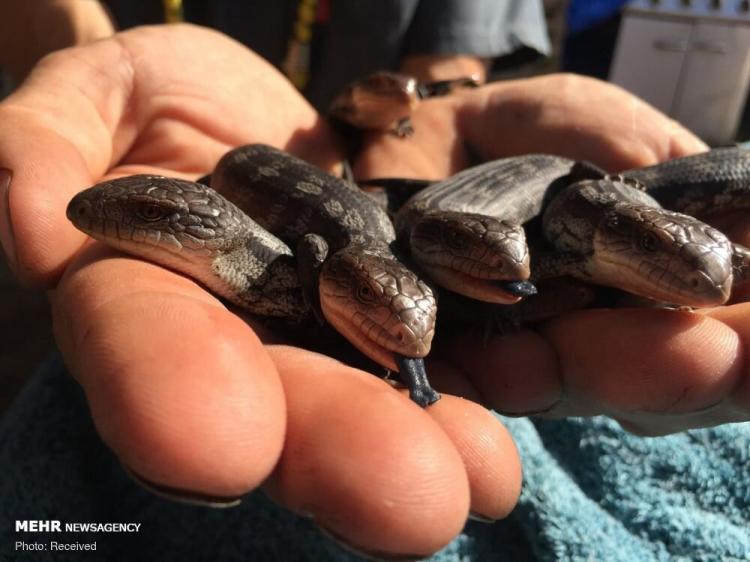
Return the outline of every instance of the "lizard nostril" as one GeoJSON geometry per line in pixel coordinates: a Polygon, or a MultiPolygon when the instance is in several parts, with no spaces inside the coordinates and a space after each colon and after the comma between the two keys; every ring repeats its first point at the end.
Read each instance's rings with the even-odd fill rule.
{"type": "Polygon", "coordinates": [[[693,289],[698,289],[700,288],[702,284],[701,282],[701,278],[700,274],[695,274],[693,275],[692,275],[689,281],[690,285],[693,289]]]}

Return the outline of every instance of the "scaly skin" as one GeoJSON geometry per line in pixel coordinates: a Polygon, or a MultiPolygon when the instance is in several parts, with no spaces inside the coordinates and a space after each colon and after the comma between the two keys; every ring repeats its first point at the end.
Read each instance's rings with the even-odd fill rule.
{"type": "Polygon", "coordinates": [[[288,246],[267,232],[230,202],[210,188],[198,183],[154,175],[135,175],[100,183],[76,195],[67,206],[67,217],[76,227],[92,237],[114,247],[185,274],[202,283],[212,291],[254,314],[273,317],[302,318],[310,313],[303,300],[293,255],[288,246]]]}
{"type": "Polygon", "coordinates": [[[534,275],[542,277],[569,275],[594,283],[616,287],[646,297],[685,306],[711,306],[723,304],[728,300],[733,282],[733,245],[721,232],[692,217],[662,209],[655,200],[634,186],[633,182],[616,177],[599,180],[586,180],[567,187],[552,200],[544,212],[543,225],[545,235],[560,253],[554,256],[535,258],[534,275]]]}
{"type": "Polygon", "coordinates": [[[739,147],[725,147],[698,154],[666,161],[653,166],[623,172],[623,176],[641,182],[647,192],[664,207],[700,218],[728,211],[750,209],[750,150],[739,147]]]}
{"type": "MultiPolygon", "coordinates": [[[[430,207],[447,207],[457,211],[470,212],[483,206],[485,213],[495,213],[496,217],[505,218],[514,211],[521,220],[528,220],[539,214],[545,201],[565,187],[565,174],[596,178],[598,170],[582,164],[576,172],[574,162],[560,157],[541,155],[525,155],[490,162],[464,171],[417,194],[402,211],[397,223],[400,237],[405,237],[418,224],[422,215],[428,216],[430,207]]],[[[716,149],[705,153],[672,160],[651,167],[627,171],[622,176],[638,183],[638,189],[652,196],[641,202],[647,206],[658,207],[660,203],[668,208],[700,217],[730,210],[750,209],[750,151],[739,147],[716,149]]],[[[439,232],[434,228],[430,238],[424,236],[411,245],[416,258],[428,272],[432,255],[443,261],[448,261],[454,251],[445,242],[453,233],[439,232]],[[429,250],[430,255],[421,251],[420,244],[429,250]]],[[[565,264],[551,256],[535,262],[536,278],[552,275],[568,267],[583,275],[582,270],[595,271],[600,278],[605,270],[615,266],[605,260],[591,269],[596,260],[584,267],[568,254],[565,264]]],[[[748,250],[735,243],[732,259],[734,264],[733,284],[737,285],[750,279],[748,250]]],[[[658,292],[657,287],[648,288],[649,281],[638,280],[635,273],[629,281],[612,270],[609,283],[622,283],[651,295],[658,292]]],[[[560,232],[565,232],[568,218],[575,215],[578,202],[573,205],[565,220],[555,220],[552,212],[548,218],[560,232]]],[[[681,295],[673,295],[671,299],[700,301],[702,297],[685,289],[681,295]]],[[[453,286],[460,287],[457,291],[467,295],[468,279],[457,274],[453,286]]],[[[600,256],[618,255],[607,247],[607,238],[598,238],[600,256]]],[[[374,179],[364,183],[387,187],[400,184],[394,179],[374,179]]],[[[574,248],[586,248],[586,241],[576,241],[574,248]]],[[[482,240],[477,240],[466,248],[481,247],[482,240]]],[[[650,221],[659,214],[649,210],[650,221]]],[[[417,185],[422,180],[407,180],[417,185]]],[[[445,272],[438,281],[444,284],[445,272]]],[[[456,217],[453,223],[460,223],[460,217],[456,217]]],[[[623,261],[623,271],[629,271],[623,261]]],[[[459,274],[461,268],[454,266],[459,274]]]]}
{"type": "MultiPolygon", "coordinates": [[[[395,256],[390,247],[396,236],[386,213],[354,186],[282,151],[265,145],[248,145],[229,152],[219,162],[211,179],[213,187],[226,195],[265,228],[296,248],[300,260],[300,243],[312,236],[317,240],[321,263],[317,282],[320,308],[325,319],[365,354],[387,368],[401,371],[398,357],[423,358],[429,351],[434,332],[436,309],[435,298],[429,286],[395,256]],[[320,243],[328,247],[321,250],[320,243]]],[[[416,381],[409,379],[410,390],[414,392],[416,381]]],[[[436,400],[438,395],[432,391],[430,401],[436,400]]]]}
{"type": "MultiPolygon", "coordinates": [[[[522,225],[540,213],[546,193],[559,183],[567,181],[571,174],[577,174],[575,161],[560,157],[540,154],[500,159],[470,168],[422,190],[408,200],[397,213],[395,223],[400,242],[407,246],[412,257],[439,285],[470,298],[500,304],[511,304],[535,292],[528,280],[530,275],[530,256],[522,225]]],[[[383,185],[382,180],[368,180],[368,184],[383,185]]]]}
{"type": "MultiPolygon", "coordinates": [[[[750,149],[739,147],[723,147],[698,154],[666,161],[653,166],[626,171],[621,175],[642,182],[645,190],[664,207],[700,218],[710,219],[719,214],[735,211],[750,211],[750,149]]],[[[750,250],[736,243],[734,259],[735,264],[734,285],[746,283],[750,278],[750,262],[747,257],[750,250]]]]}
{"type": "MultiPolygon", "coordinates": [[[[299,320],[309,316],[309,309],[304,301],[293,256],[287,245],[267,232],[233,204],[203,184],[159,176],[137,175],[101,183],[76,195],[68,205],[67,216],[76,227],[96,239],[129,253],[186,274],[200,282],[219,295],[255,314],[299,320]]],[[[410,383],[410,394],[417,403],[426,406],[440,397],[429,385],[421,357],[427,354],[434,330],[435,300],[428,288],[412,274],[393,269],[387,248],[354,245],[341,250],[329,259],[320,280],[321,302],[326,318],[354,344],[372,358],[406,374],[410,383]],[[396,357],[388,346],[397,347],[399,353],[396,357]]]]}

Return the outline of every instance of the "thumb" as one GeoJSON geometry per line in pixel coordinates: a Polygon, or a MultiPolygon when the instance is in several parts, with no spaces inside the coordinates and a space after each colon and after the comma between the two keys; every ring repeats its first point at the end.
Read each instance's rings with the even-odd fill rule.
{"type": "Polygon", "coordinates": [[[102,42],[75,50],[82,56],[70,56],[73,50],[63,51],[45,58],[19,90],[0,104],[0,241],[11,268],[23,283],[43,287],[53,286],[72,255],[82,244],[84,236],[73,228],[65,218],[65,208],[72,195],[104,174],[112,158],[112,136],[127,100],[127,75],[115,42],[102,42]]]}

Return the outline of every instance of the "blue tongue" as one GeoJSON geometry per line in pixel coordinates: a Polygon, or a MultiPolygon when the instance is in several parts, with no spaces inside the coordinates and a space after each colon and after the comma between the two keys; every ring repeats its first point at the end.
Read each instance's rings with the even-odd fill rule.
{"type": "Polygon", "coordinates": [[[396,354],[395,358],[399,371],[400,377],[409,389],[409,394],[411,399],[420,406],[425,407],[435,402],[440,399],[440,395],[431,387],[426,374],[423,358],[412,358],[406,357],[396,354]]]}
{"type": "Polygon", "coordinates": [[[537,294],[537,289],[534,284],[528,281],[501,281],[497,283],[503,290],[513,295],[521,297],[525,297],[537,294]]]}

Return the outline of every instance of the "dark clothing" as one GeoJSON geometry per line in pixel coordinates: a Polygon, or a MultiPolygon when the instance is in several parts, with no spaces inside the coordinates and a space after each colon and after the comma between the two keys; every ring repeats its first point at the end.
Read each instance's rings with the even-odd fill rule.
{"type": "MultiPolygon", "coordinates": [[[[550,51],[541,3],[537,0],[373,0],[319,0],[319,6],[324,4],[328,7],[313,27],[311,77],[302,93],[319,109],[323,109],[343,85],[372,71],[398,68],[402,57],[414,54],[469,54],[495,59],[525,47],[544,53],[550,51]]],[[[242,42],[279,68],[286,55],[296,16],[298,0],[244,1],[219,0],[215,1],[184,0],[185,20],[216,28],[242,42]]],[[[106,0],[118,28],[163,21],[163,4],[157,1],[106,0]]]]}

